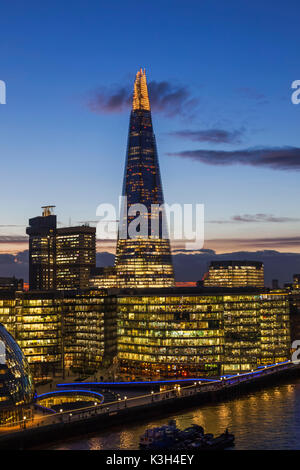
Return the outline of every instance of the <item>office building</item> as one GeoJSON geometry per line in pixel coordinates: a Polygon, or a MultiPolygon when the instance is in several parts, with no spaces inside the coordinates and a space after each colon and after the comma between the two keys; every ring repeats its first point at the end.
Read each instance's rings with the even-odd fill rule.
{"type": "Polygon", "coordinates": [[[279,292],[247,290],[192,288],[177,288],[175,289],[141,289],[128,293],[120,292],[117,298],[118,322],[118,357],[121,371],[131,375],[154,377],[218,375],[226,373],[248,371],[260,365],[273,363],[289,359],[290,345],[289,312],[287,293],[283,291],[279,292]]]}
{"type": "Polygon", "coordinates": [[[40,291],[55,290],[72,290],[88,288],[91,269],[95,268],[96,260],[96,229],[85,225],[74,227],[65,227],[57,228],[57,221],[56,217],[53,213],[54,206],[44,206],[42,216],[30,219],[29,226],[26,231],[29,236],[29,283],[30,291],[36,290],[40,291]]]}
{"type": "Polygon", "coordinates": [[[56,272],[55,268],[56,246],[56,228],[57,224],[56,215],[53,214],[53,210],[55,206],[44,206],[42,215],[29,220],[29,226],[26,230],[26,232],[29,236],[29,282],[30,290],[51,290],[56,288],[56,272]]]}
{"type": "Polygon", "coordinates": [[[115,296],[109,296],[106,290],[88,290],[75,294],[65,293],[64,298],[59,300],[59,309],[61,314],[62,324],[62,342],[63,365],[64,369],[71,369],[80,373],[87,374],[93,374],[102,364],[110,363],[116,355],[116,301],[115,296]]]}
{"type": "Polygon", "coordinates": [[[58,228],[56,232],[56,289],[61,290],[85,289],[89,287],[89,280],[91,271],[96,265],[96,228],[85,226],[58,228]]]}
{"type": "Polygon", "coordinates": [[[227,287],[231,288],[248,287],[264,288],[264,268],[263,263],[254,261],[233,261],[212,261],[209,267],[209,271],[204,277],[204,287],[227,287]]]}
{"type": "Polygon", "coordinates": [[[14,277],[0,277],[0,290],[3,291],[10,291],[23,290],[23,279],[18,279],[14,277]]]}
{"type": "Polygon", "coordinates": [[[81,291],[62,291],[8,292],[0,292],[0,321],[15,338],[22,350],[29,364],[33,375],[36,380],[43,380],[71,369],[79,373],[94,373],[102,363],[110,363],[116,355],[117,342],[116,337],[116,296],[108,294],[107,290],[94,289],[81,291]]]}
{"type": "Polygon", "coordinates": [[[28,292],[16,295],[14,336],[17,341],[30,365],[33,376],[38,380],[51,377],[61,368],[62,355],[61,354],[61,320],[57,296],[54,292],[28,292]]]}

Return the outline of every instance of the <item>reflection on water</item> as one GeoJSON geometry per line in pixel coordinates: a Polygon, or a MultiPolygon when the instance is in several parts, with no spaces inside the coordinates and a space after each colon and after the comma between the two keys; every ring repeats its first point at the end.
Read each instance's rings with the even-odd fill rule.
{"type": "Polygon", "coordinates": [[[170,419],[175,419],[178,426],[184,428],[194,423],[202,425],[206,432],[217,434],[222,432],[228,427],[236,436],[236,449],[300,449],[300,379],[294,379],[293,384],[284,384],[261,391],[254,392],[224,403],[207,404],[197,409],[182,411],[164,418],[151,420],[147,423],[128,425],[111,430],[86,438],[81,438],[52,446],[53,449],[111,450],[116,449],[138,449],[139,436],[143,433],[146,427],[164,424],[170,419]]]}

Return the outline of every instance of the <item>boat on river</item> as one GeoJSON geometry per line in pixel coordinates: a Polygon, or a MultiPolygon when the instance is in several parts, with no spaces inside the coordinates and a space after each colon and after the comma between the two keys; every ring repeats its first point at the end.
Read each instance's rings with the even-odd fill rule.
{"type": "Polygon", "coordinates": [[[234,446],[234,435],[227,430],[215,438],[213,434],[205,433],[203,427],[195,424],[183,430],[177,428],[175,420],[171,420],[167,425],[147,429],[140,439],[140,449],[148,450],[157,449],[169,449],[186,450],[190,449],[199,450],[221,450],[234,446]]]}

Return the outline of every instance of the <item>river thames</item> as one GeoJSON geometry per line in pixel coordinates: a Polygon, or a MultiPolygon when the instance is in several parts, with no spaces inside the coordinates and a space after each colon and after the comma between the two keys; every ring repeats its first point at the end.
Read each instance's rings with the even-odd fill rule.
{"type": "Polygon", "coordinates": [[[139,437],[144,431],[148,427],[166,424],[169,419],[175,419],[178,427],[184,428],[194,424],[202,425],[206,431],[218,435],[227,428],[235,434],[236,444],[234,449],[245,450],[263,450],[268,449],[273,450],[277,449],[291,450],[300,448],[300,378],[292,378],[289,383],[285,383],[254,392],[247,393],[230,401],[206,404],[198,408],[181,411],[177,414],[173,413],[162,419],[154,419],[147,422],[117,427],[85,437],[78,438],[49,446],[48,448],[60,450],[97,450],[138,449],[139,437]]]}

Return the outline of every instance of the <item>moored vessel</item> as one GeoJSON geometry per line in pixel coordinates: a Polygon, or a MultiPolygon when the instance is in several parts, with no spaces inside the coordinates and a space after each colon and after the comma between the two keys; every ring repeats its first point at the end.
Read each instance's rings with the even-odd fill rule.
{"type": "Polygon", "coordinates": [[[140,448],[145,450],[158,449],[173,449],[184,450],[188,449],[203,450],[219,450],[228,448],[234,446],[234,435],[227,430],[215,438],[213,434],[205,433],[203,427],[195,424],[183,430],[177,428],[175,420],[171,420],[167,425],[147,429],[140,439],[140,448]]]}

